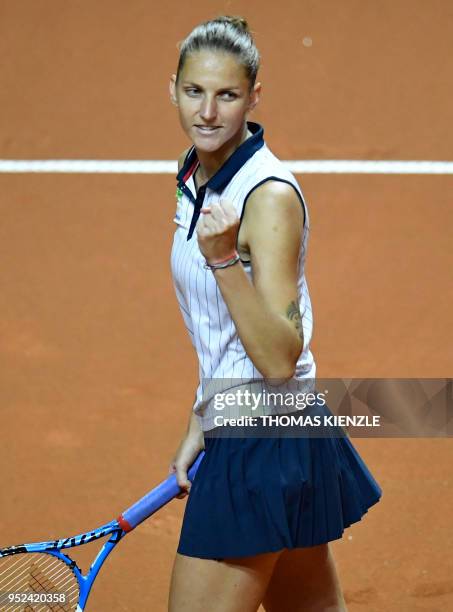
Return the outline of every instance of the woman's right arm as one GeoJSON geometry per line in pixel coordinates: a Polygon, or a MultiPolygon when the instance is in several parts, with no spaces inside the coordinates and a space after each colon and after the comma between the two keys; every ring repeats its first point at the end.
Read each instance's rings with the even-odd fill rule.
{"type": "Polygon", "coordinates": [[[204,436],[196,414],[191,410],[191,416],[190,416],[186,433],[178,447],[169,468],[169,474],[176,474],[177,481],[182,491],[177,497],[181,499],[188,495],[190,491],[191,483],[186,474],[198,456],[201,450],[205,449],[204,440],[204,436]]]}
{"type": "MultiPolygon", "coordinates": [[[[176,473],[177,482],[183,491],[177,497],[181,499],[187,496],[190,490],[191,484],[187,475],[188,470],[196,459],[200,451],[204,449],[204,438],[203,433],[198,421],[198,418],[191,407],[191,412],[186,433],[179,445],[174,456],[169,469],[170,474],[176,473]]],[[[180,156],[178,160],[178,174],[183,165],[190,148],[187,148],[180,156]]]]}

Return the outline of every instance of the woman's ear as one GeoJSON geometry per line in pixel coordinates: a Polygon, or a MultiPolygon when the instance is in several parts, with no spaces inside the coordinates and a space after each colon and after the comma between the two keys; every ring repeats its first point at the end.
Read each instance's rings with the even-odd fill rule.
{"type": "Polygon", "coordinates": [[[250,100],[248,110],[252,111],[259,102],[261,94],[261,90],[262,88],[261,83],[256,83],[253,88],[253,89],[250,94],[250,100]]]}
{"type": "Polygon", "coordinates": [[[169,88],[170,98],[172,103],[176,106],[178,106],[178,104],[176,94],[176,76],[174,73],[170,78],[169,88]]]}

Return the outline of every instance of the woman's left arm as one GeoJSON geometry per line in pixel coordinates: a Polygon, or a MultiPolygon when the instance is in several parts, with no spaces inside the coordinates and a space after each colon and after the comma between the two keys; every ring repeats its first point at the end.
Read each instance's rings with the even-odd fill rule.
{"type": "MultiPolygon", "coordinates": [[[[234,322],[243,346],[255,366],[266,379],[287,380],[294,375],[295,365],[303,347],[303,332],[298,303],[297,281],[298,277],[298,259],[304,224],[304,210],[292,186],[285,183],[270,180],[257,188],[248,199],[243,221],[246,239],[250,251],[253,274],[253,284],[250,280],[241,263],[214,271],[216,280],[234,322]]],[[[209,264],[227,257],[235,249],[239,225],[239,221],[233,206],[226,201],[203,211],[197,230],[200,249],[209,264]]]]}

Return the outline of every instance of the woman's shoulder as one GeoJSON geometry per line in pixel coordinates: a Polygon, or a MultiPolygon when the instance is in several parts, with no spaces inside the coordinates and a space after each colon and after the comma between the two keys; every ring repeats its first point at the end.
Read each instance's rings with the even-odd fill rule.
{"type": "Polygon", "coordinates": [[[178,159],[178,172],[180,171],[184,164],[187,158],[188,153],[189,153],[192,148],[192,146],[190,146],[182,152],[178,159]]]}
{"type": "Polygon", "coordinates": [[[243,190],[245,190],[247,198],[257,189],[266,184],[266,189],[270,190],[285,191],[282,187],[281,183],[286,183],[302,195],[301,188],[298,181],[292,172],[286,166],[284,162],[280,159],[265,145],[261,149],[251,157],[238,174],[238,183],[243,190]],[[275,185],[275,183],[280,183],[280,185],[275,185]]]}

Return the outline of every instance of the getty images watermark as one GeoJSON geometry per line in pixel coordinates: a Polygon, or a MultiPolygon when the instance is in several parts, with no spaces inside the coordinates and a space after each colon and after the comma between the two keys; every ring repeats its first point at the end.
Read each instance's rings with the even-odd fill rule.
{"type": "Polygon", "coordinates": [[[195,412],[203,419],[207,436],[215,437],[283,437],[345,437],[453,437],[453,379],[334,379],[292,380],[283,384],[256,379],[204,379],[195,412]]]}
{"type": "Polygon", "coordinates": [[[238,417],[227,417],[222,414],[214,416],[214,426],[247,426],[256,427],[260,425],[264,427],[280,426],[285,427],[293,426],[312,427],[326,426],[345,427],[349,426],[360,427],[380,427],[380,415],[348,415],[318,414],[301,414],[300,412],[309,407],[327,407],[326,392],[306,393],[275,392],[264,389],[260,392],[256,393],[247,389],[239,389],[223,393],[216,393],[213,399],[214,409],[221,412],[226,408],[236,406],[251,409],[252,415],[242,415],[238,417]],[[278,406],[297,410],[299,413],[281,414],[262,414],[258,416],[253,416],[254,412],[263,406],[278,406]]]}

